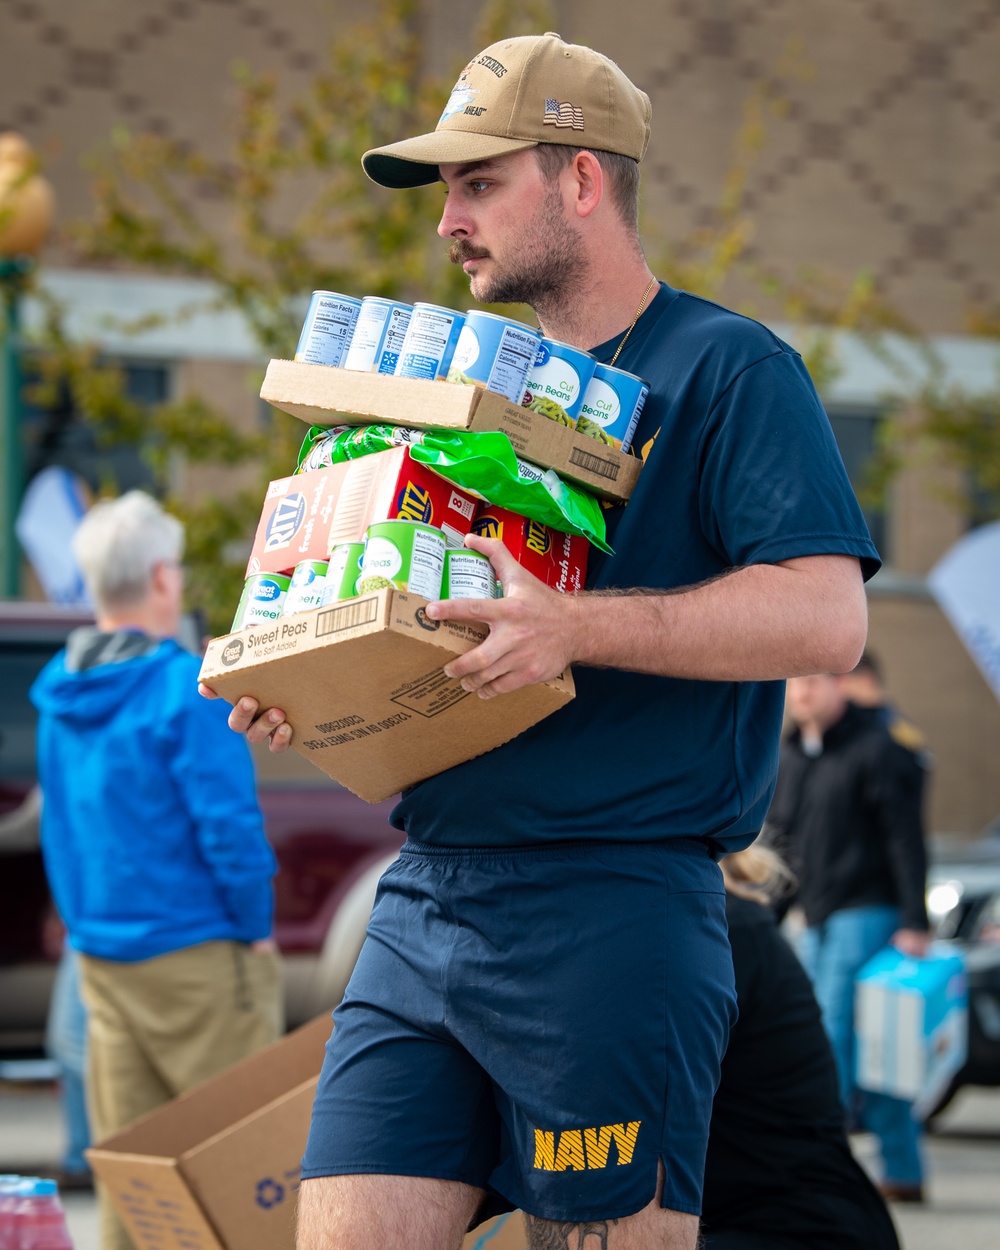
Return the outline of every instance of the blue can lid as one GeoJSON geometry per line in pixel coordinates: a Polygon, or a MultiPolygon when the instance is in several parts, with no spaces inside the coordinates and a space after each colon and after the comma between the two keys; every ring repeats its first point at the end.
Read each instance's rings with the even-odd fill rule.
{"type": "Polygon", "coordinates": [[[52,1179],[36,1178],[33,1181],[31,1191],[34,1196],[55,1196],[58,1192],[58,1186],[56,1181],[52,1179]]]}

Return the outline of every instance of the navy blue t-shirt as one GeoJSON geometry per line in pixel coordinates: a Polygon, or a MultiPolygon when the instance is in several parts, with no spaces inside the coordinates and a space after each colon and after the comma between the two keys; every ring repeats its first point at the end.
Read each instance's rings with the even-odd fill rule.
{"type": "MultiPolygon", "coordinates": [[[[650,391],[633,444],[646,461],[629,502],[606,512],[612,557],[592,550],[586,588],[627,587],[672,588],[694,585],[734,567],[820,554],[859,556],[867,578],[880,564],[844,468],[826,415],[800,356],[763,326],[706,301],[663,285],[630,334],[616,365],[649,381],[650,391]]],[[[718,850],[737,850],[753,839],[767,811],[775,782],[784,682],[705,682],[577,666],[574,670],[577,698],[503,746],[427,780],[405,792],[391,820],[419,842],[460,847],[530,845],[569,839],[640,841],[695,836],[711,839],[718,850]]],[[[622,335],[592,350],[598,359],[609,362],[622,335]]]]}

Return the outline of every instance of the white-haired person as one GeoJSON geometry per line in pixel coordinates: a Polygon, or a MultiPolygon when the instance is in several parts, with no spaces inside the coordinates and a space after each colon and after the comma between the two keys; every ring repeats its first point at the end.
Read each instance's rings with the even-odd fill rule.
{"type": "Polygon", "coordinates": [[[739,1013],[731,1033],[713,1106],[705,1171],[702,1232],[704,1250],[899,1250],[899,1243],[883,1199],[852,1154],[845,1132],[835,1062],[812,988],[799,960],[778,930],[770,904],[791,877],[783,862],[771,849],[755,844],[721,860],[739,1013]]]}
{"type": "MultiPolygon", "coordinates": [[[[247,744],[227,730],[225,706],[197,697],[198,660],[174,640],[182,617],[184,529],[148,495],[134,491],[91,508],[74,535],[73,550],[96,608],[96,626],[76,630],[36,680],[31,696],[39,712],[39,776],[43,791],[42,847],[48,878],[72,948],[79,954],[84,998],[89,1012],[87,1094],[95,1142],[278,1037],[282,1023],[279,962],[272,937],[274,856],[265,838],[247,744]]],[[[132,1245],[106,1201],[102,1205],[102,1250],[132,1245]]]]}

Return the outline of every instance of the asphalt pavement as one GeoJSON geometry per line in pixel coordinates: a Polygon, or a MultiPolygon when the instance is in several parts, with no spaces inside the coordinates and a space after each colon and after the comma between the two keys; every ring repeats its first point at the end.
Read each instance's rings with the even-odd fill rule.
{"type": "MultiPolygon", "coordinates": [[[[923,1207],[894,1205],[892,1211],[904,1250],[1000,1250],[1000,1090],[965,1089],[939,1119],[935,1132],[925,1139],[929,1176],[929,1200],[923,1207]]],[[[56,1088],[49,1082],[0,1080],[0,1172],[36,1173],[57,1168],[62,1147],[62,1128],[56,1088]]],[[[89,1193],[66,1193],[64,1199],[75,1250],[99,1250],[96,1201],[89,1193]]],[[[852,1138],[852,1145],[864,1165],[874,1169],[874,1141],[863,1134],[852,1138]]]]}

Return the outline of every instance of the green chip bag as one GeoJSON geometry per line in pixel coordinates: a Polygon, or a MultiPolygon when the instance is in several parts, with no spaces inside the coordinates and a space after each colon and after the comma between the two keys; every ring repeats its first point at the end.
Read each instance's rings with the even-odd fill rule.
{"type": "Polygon", "coordinates": [[[313,426],[307,434],[299,454],[297,472],[304,472],[407,444],[413,460],[425,464],[447,480],[495,506],[504,507],[561,532],[583,535],[602,550],[609,553],[603,512],[599,500],[581,488],[566,482],[552,469],[543,469],[519,459],[507,435],[501,432],[449,431],[438,429],[414,429],[390,424],[346,427],[313,426]]]}

